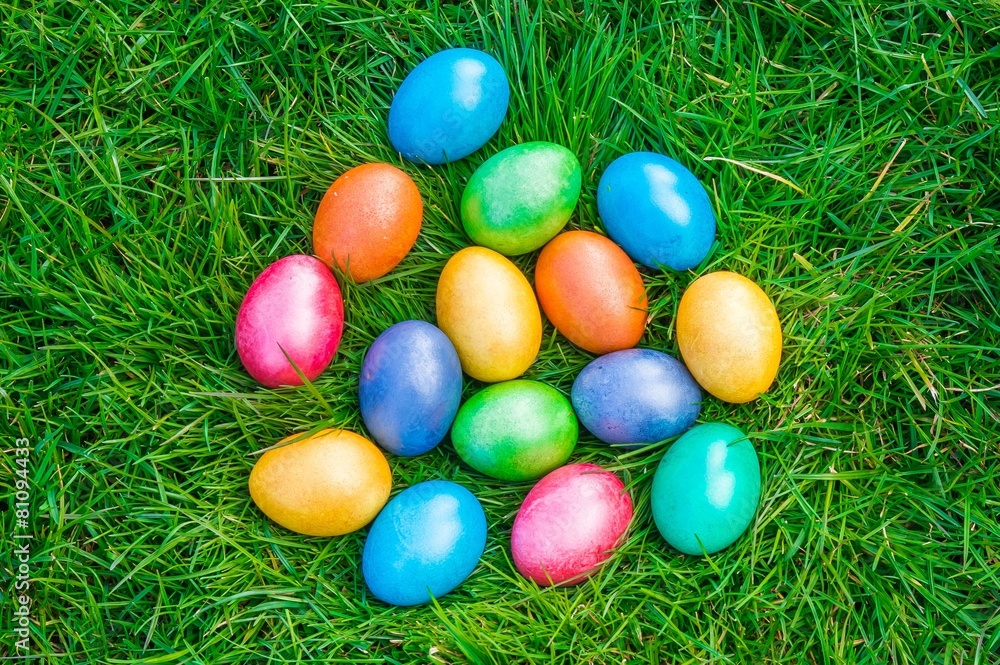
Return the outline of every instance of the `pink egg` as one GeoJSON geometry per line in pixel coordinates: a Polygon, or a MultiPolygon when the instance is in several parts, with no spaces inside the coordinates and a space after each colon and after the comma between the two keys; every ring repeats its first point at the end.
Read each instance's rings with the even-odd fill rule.
{"type": "Polygon", "coordinates": [[[633,514],[631,498],[616,475],[592,464],[575,464],[561,467],[542,478],[529,492],[515,518],[511,539],[512,553],[515,565],[521,574],[541,585],[571,585],[581,582],[600,567],[623,540],[633,514]]]}
{"type": "Polygon", "coordinates": [[[304,255],[291,255],[272,263],[254,281],[241,303],[236,322],[236,345],[240,359],[249,374],[266,387],[295,386],[303,383],[288,359],[292,360],[311,382],[331,363],[339,344],[344,324],[342,295],[338,283],[329,269],[319,259],[304,255]]]}

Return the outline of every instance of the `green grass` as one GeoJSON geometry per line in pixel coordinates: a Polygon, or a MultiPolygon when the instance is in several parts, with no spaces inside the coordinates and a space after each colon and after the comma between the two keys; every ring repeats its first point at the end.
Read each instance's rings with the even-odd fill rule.
{"type": "MultiPolygon", "coordinates": [[[[438,662],[516,663],[996,663],[1000,651],[1000,4],[979,1],[625,2],[463,4],[188,2],[6,1],[0,7],[0,398],[3,418],[0,656],[13,656],[13,439],[28,436],[33,446],[32,654],[45,663],[438,662]],[[767,395],[748,406],[706,401],[701,419],[727,421],[752,434],[763,464],[763,503],[747,535],[711,559],[681,556],[652,527],[649,498],[653,470],[669,442],[621,455],[585,435],[574,457],[617,470],[631,487],[637,511],[629,540],[600,574],[578,588],[540,590],[515,574],[508,549],[512,519],[529,486],[491,481],[462,466],[448,441],[420,459],[391,459],[396,491],[422,479],[451,478],[474,490],[487,511],[491,533],[481,565],[465,584],[430,608],[392,609],[368,596],[359,570],[364,531],[337,539],[302,538],[270,523],[250,502],[246,484],[256,450],[321,423],[361,430],[356,396],[358,367],[367,345],[389,324],[412,317],[433,320],[435,280],[450,253],[467,244],[457,214],[463,185],[479,163],[507,145],[546,139],[572,148],[584,165],[584,194],[570,225],[600,229],[593,193],[603,169],[621,152],[646,148],[676,156],[706,183],[719,215],[719,242],[699,272],[729,268],[757,280],[775,301],[786,337],[779,379],[767,395]],[[422,237],[399,268],[378,283],[345,288],[348,328],[335,362],[315,384],[321,400],[305,389],[263,390],[241,370],[233,345],[235,310],[256,273],[281,255],[310,251],[311,217],[325,188],[344,170],[369,159],[397,163],[418,182],[426,205],[422,237]],[[401,163],[388,144],[385,118],[392,94],[406,72],[427,55],[455,44],[486,48],[505,65],[513,89],[509,113],[496,138],[466,161],[433,169],[401,163]]],[[[654,318],[641,345],[677,353],[672,320],[680,294],[695,275],[645,271],[654,318]]],[[[567,389],[588,358],[547,327],[542,352],[527,376],[567,389]]],[[[516,261],[530,276],[534,255],[516,261]]]]}

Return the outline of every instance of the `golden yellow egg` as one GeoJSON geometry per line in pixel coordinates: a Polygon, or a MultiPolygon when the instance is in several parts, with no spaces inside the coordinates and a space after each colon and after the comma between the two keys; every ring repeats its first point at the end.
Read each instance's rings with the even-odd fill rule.
{"type": "Polygon", "coordinates": [[[676,320],[678,341],[682,357],[692,375],[704,389],[716,397],[727,402],[740,403],[751,401],[767,390],[776,376],[781,354],[782,336],[780,322],[773,304],[765,293],[752,281],[736,273],[721,271],[704,275],[689,286],[681,299],[676,320]]]}
{"type": "Polygon", "coordinates": [[[250,473],[249,486],[251,497],[264,514],[287,529],[311,536],[337,536],[357,530],[369,523],[386,503],[391,489],[391,472],[385,457],[375,445],[360,435],[344,430],[325,429],[305,439],[286,445],[280,444],[302,435],[292,435],[261,456],[250,473]]]}
{"type": "Polygon", "coordinates": [[[497,252],[483,247],[468,247],[458,252],[448,261],[439,279],[436,305],[438,326],[450,338],[458,353],[464,371],[472,377],[487,382],[498,382],[516,378],[526,371],[537,355],[541,342],[542,327],[538,304],[529,282],[516,266],[497,252]]]}

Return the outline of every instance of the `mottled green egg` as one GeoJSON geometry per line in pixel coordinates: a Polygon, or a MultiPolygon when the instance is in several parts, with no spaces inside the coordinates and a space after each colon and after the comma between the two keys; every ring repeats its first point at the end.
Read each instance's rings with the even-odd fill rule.
{"type": "Polygon", "coordinates": [[[576,155],[563,146],[546,142],[529,142],[507,148],[484,162],[471,177],[464,192],[461,204],[461,216],[465,230],[474,242],[509,256],[523,254],[541,247],[565,226],[575,208],[581,192],[581,167],[576,155]]]}
{"type": "Polygon", "coordinates": [[[491,386],[477,393],[460,408],[452,428],[452,441],[460,457],[471,467],[489,476],[503,480],[520,481],[537,479],[565,463],[573,452],[578,438],[578,422],[568,399],[551,386],[531,380],[513,380],[491,386]]]}

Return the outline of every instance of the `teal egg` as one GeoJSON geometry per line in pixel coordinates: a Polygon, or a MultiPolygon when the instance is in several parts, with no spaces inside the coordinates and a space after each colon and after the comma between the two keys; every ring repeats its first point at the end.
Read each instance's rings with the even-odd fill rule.
{"type": "Polygon", "coordinates": [[[578,423],[569,400],[556,389],[543,383],[527,380],[514,380],[492,385],[473,396],[460,408],[452,428],[451,438],[457,453],[469,466],[491,477],[511,481],[523,481],[537,479],[565,463],[573,452],[578,438],[578,423]]]}
{"type": "Polygon", "coordinates": [[[673,444],[661,460],[654,477],[651,502],[654,519],[659,531],[670,545],[686,554],[711,554],[727,547],[737,540],[751,523],[759,503],[761,488],[760,469],[757,454],[752,444],[739,429],[722,423],[707,423],[692,428],[673,444]]]}
{"type": "Polygon", "coordinates": [[[461,216],[464,228],[474,242],[508,256],[523,254],[539,248],[556,235],[568,222],[580,196],[582,179],[580,163],[575,154],[563,146],[546,142],[529,142],[510,147],[493,156],[481,165],[469,180],[461,200],[461,216]]]}

